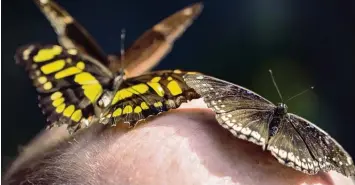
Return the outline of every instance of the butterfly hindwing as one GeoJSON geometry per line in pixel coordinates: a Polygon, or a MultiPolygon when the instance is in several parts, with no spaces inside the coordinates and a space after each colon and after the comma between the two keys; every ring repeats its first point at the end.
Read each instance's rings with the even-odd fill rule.
{"type": "Polygon", "coordinates": [[[94,113],[93,105],[102,94],[105,84],[109,83],[111,78],[109,74],[104,71],[100,67],[78,55],[77,51],[74,49],[67,50],[59,45],[49,45],[45,46],[39,45],[29,45],[20,48],[17,52],[15,57],[17,62],[25,67],[29,74],[39,94],[40,103],[39,104],[42,109],[43,113],[47,116],[47,120],[51,126],[58,126],[65,122],[70,126],[77,127],[79,122],[88,120],[94,113]]]}
{"type": "Polygon", "coordinates": [[[133,125],[138,121],[157,114],[173,109],[178,108],[183,103],[196,98],[200,97],[195,91],[186,85],[182,78],[182,76],[187,73],[176,70],[174,71],[157,71],[149,73],[136,77],[125,80],[120,89],[115,95],[112,102],[112,106],[108,114],[111,118],[111,124],[115,124],[122,121],[133,125]]]}
{"type": "Polygon", "coordinates": [[[78,49],[81,53],[85,53],[90,56],[101,62],[105,65],[108,65],[108,61],[107,56],[97,43],[85,28],[78,23],[67,11],[52,0],[34,0],[36,4],[51,24],[55,31],[57,35],[59,43],[65,48],[68,49],[74,48],[78,49]]]}

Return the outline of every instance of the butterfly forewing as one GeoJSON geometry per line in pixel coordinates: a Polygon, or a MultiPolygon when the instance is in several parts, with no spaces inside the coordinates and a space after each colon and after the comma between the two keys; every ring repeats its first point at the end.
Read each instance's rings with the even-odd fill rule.
{"type": "Polygon", "coordinates": [[[74,128],[78,126],[81,121],[87,122],[90,117],[94,115],[93,106],[101,95],[106,85],[110,83],[111,79],[110,75],[101,70],[101,68],[79,56],[77,51],[74,49],[67,50],[60,46],[56,45],[49,45],[45,46],[39,45],[29,45],[20,48],[17,52],[15,57],[17,62],[25,67],[39,93],[40,105],[44,114],[47,116],[47,120],[51,126],[58,126],[65,123],[74,128]]]}
{"type": "Polygon", "coordinates": [[[200,97],[194,90],[186,85],[182,78],[182,76],[187,73],[176,70],[174,71],[158,71],[149,73],[136,77],[125,80],[120,89],[115,95],[112,102],[112,106],[107,116],[112,119],[109,121],[114,125],[119,122],[123,121],[129,123],[132,127],[138,120],[143,120],[148,117],[154,115],[173,109],[178,108],[183,103],[196,98],[200,97]]]}
{"type": "Polygon", "coordinates": [[[259,95],[247,89],[237,85],[209,76],[200,74],[188,74],[184,76],[185,82],[203,97],[208,106],[218,113],[222,113],[245,108],[251,109],[252,108],[262,110],[271,110],[275,108],[273,104],[259,95]]]}
{"type": "Polygon", "coordinates": [[[144,72],[149,70],[159,63],[170,51],[174,43],[184,32],[192,23],[196,17],[200,14],[203,8],[202,3],[197,3],[187,7],[166,18],[144,33],[134,42],[132,46],[128,48],[126,52],[125,51],[124,61],[118,62],[118,57],[111,56],[111,62],[110,69],[118,69],[123,66],[129,72],[125,75],[128,77],[138,76],[144,72]]]}
{"type": "Polygon", "coordinates": [[[297,129],[298,133],[302,138],[313,156],[314,160],[318,162],[321,169],[329,169],[334,170],[347,176],[355,174],[355,170],[352,159],[349,154],[345,151],[339,143],[324,131],[318,127],[314,124],[296,115],[289,113],[289,121],[295,129],[297,129]]]}
{"type": "Polygon", "coordinates": [[[85,53],[90,56],[101,62],[105,65],[108,65],[108,61],[107,56],[97,43],[85,28],[79,24],[67,11],[52,0],[34,0],[36,4],[51,24],[57,34],[59,43],[64,47],[68,49],[74,48],[79,49],[81,53],[85,53]]]}
{"type": "Polygon", "coordinates": [[[234,135],[239,138],[253,142],[264,147],[268,138],[268,126],[273,114],[274,105],[260,96],[247,89],[213,77],[197,74],[184,75],[184,80],[188,85],[196,90],[204,99],[208,107],[212,108],[216,113],[216,117],[218,121],[222,126],[230,131],[234,135]]]}
{"type": "Polygon", "coordinates": [[[355,175],[355,169],[352,159],[344,149],[332,138],[326,133],[315,125],[308,121],[296,115],[284,112],[278,112],[282,107],[276,106],[259,95],[249,90],[239,86],[210,76],[199,74],[189,74],[184,76],[187,85],[196,90],[204,99],[207,105],[215,111],[217,120],[224,128],[229,130],[234,135],[239,138],[255,143],[270,151],[280,163],[308,174],[314,174],[320,171],[326,172],[330,170],[334,170],[347,176],[351,176],[355,175]]]}

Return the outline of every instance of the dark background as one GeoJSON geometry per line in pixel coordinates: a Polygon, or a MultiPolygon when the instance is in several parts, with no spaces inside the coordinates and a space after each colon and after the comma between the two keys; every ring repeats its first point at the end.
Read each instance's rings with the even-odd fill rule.
{"type": "MultiPolygon", "coordinates": [[[[156,69],[183,69],[203,72],[235,83],[250,88],[274,102],[280,101],[268,73],[269,68],[273,69],[278,85],[285,98],[289,97],[311,86],[315,86],[315,90],[288,102],[289,111],[296,113],[314,122],[339,141],[351,154],[355,156],[354,134],[355,122],[355,89],[354,85],[355,55],[355,1],[342,1],[276,0],[229,0],[219,1],[205,1],[205,8],[201,16],[176,43],[173,50],[156,69]]],[[[15,65],[13,58],[16,47],[33,42],[56,43],[56,37],[50,25],[31,0],[3,0],[2,5],[2,120],[2,167],[16,155],[18,146],[25,144],[43,128],[45,119],[37,106],[37,95],[29,79],[23,69],[15,65]]],[[[162,19],[192,3],[192,0],[147,0],[62,0],[57,2],[66,8],[70,14],[86,27],[109,54],[119,51],[120,29],[124,27],[127,34],[126,45],[132,43],[139,35],[162,19]]]]}

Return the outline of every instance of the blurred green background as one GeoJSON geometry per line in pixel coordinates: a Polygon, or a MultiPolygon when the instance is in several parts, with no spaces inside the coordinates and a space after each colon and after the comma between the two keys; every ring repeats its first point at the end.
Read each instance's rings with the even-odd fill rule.
{"type": "MultiPolygon", "coordinates": [[[[280,101],[267,70],[272,69],[280,89],[285,99],[311,86],[315,86],[315,90],[288,102],[289,111],[300,115],[320,126],[336,139],[354,156],[355,150],[353,131],[355,127],[355,82],[355,5],[354,1],[344,1],[270,0],[266,1],[258,0],[251,1],[245,0],[206,1],[203,13],[177,42],[173,50],[156,69],[180,69],[198,71],[224,79],[249,88],[276,103],[280,101]]],[[[33,42],[56,43],[56,37],[50,25],[31,0],[3,0],[2,5],[2,152],[2,167],[17,154],[18,145],[24,145],[44,127],[45,119],[37,106],[37,95],[27,75],[23,69],[15,65],[13,56],[17,47],[33,42]]],[[[63,6],[90,31],[107,53],[113,53],[119,50],[120,28],[126,28],[127,37],[126,42],[127,47],[141,34],[162,19],[196,1],[188,0],[169,1],[163,0],[153,0],[149,1],[139,0],[58,0],[59,4],[63,6]]]]}

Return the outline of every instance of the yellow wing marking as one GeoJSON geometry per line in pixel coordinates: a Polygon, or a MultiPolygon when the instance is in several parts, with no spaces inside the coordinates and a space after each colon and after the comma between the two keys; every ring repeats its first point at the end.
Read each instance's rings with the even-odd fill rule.
{"type": "Polygon", "coordinates": [[[78,62],[76,66],[78,68],[82,70],[85,68],[85,63],[83,62],[78,62]]]}
{"type": "Polygon", "coordinates": [[[103,90],[101,85],[96,79],[94,76],[87,72],[84,72],[77,74],[74,79],[75,82],[81,85],[85,95],[91,102],[95,102],[99,96],[102,92],[102,90],[103,90]]]}
{"type": "Polygon", "coordinates": [[[164,95],[164,91],[159,82],[161,79],[161,77],[155,77],[149,82],[146,83],[160,96],[163,97],[164,95]]]}
{"type": "Polygon", "coordinates": [[[52,99],[50,100],[54,100],[53,101],[61,97],[62,97],[62,93],[58,91],[58,92],[53,93],[50,98],[52,99]]]}
{"type": "Polygon", "coordinates": [[[73,105],[68,106],[65,110],[64,109],[63,115],[67,117],[71,117],[71,116],[73,113],[75,109],[75,106],[73,105]]]}
{"type": "Polygon", "coordinates": [[[38,82],[41,84],[43,84],[47,82],[47,78],[44,76],[42,76],[38,78],[38,82]]]}
{"type": "Polygon", "coordinates": [[[79,52],[75,49],[68,49],[67,52],[72,55],[75,55],[79,52]]]}
{"type": "Polygon", "coordinates": [[[112,116],[115,117],[120,116],[122,113],[122,109],[121,108],[117,108],[113,113],[112,116]]]}
{"type": "Polygon", "coordinates": [[[173,96],[178,95],[182,93],[182,90],[177,82],[178,81],[172,80],[168,83],[167,88],[168,88],[170,92],[173,96]]]}
{"type": "Polygon", "coordinates": [[[136,106],[134,110],[134,113],[141,113],[142,112],[142,108],[140,106],[136,106]]]}
{"type": "Polygon", "coordinates": [[[156,107],[162,107],[163,106],[162,102],[155,102],[154,105],[156,107]]]}
{"type": "Polygon", "coordinates": [[[141,105],[140,105],[143,110],[145,110],[149,109],[148,104],[147,106],[146,102],[142,102],[141,105]]]}
{"type": "Polygon", "coordinates": [[[123,114],[127,114],[132,113],[133,109],[131,105],[126,105],[128,106],[125,106],[123,110],[123,114]]]}
{"type": "Polygon", "coordinates": [[[46,82],[43,86],[44,89],[46,90],[50,90],[53,86],[51,82],[46,82]]]}
{"type": "Polygon", "coordinates": [[[38,50],[40,51],[35,55],[33,59],[35,63],[36,62],[42,62],[50,60],[54,58],[54,56],[55,56],[61,53],[62,51],[62,47],[58,46],[59,45],[55,45],[51,48],[38,50]]]}
{"type": "Polygon", "coordinates": [[[65,60],[59,60],[52,62],[42,66],[41,69],[41,70],[44,74],[48,74],[61,70],[65,65],[65,60]]]}
{"type": "Polygon", "coordinates": [[[71,119],[76,122],[79,122],[82,117],[82,111],[79,109],[77,110],[72,114],[71,119]]]}
{"type": "Polygon", "coordinates": [[[59,79],[69,76],[76,74],[81,72],[81,70],[76,67],[70,67],[65,69],[61,71],[60,71],[55,74],[55,79],[59,79]]]}
{"type": "Polygon", "coordinates": [[[156,83],[160,81],[161,79],[161,77],[155,77],[151,79],[151,82],[156,82],[156,83]]]}
{"type": "Polygon", "coordinates": [[[60,105],[64,102],[64,97],[60,97],[62,98],[57,99],[52,102],[52,104],[54,107],[58,107],[60,105]]]}
{"type": "Polygon", "coordinates": [[[145,84],[141,83],[141,84],[134,85],[130,87],[122,89],[117,92],[116,93],[111,103],[112,105],[117,103],[118,101],[123,100],[132,96],[134,95],[132,94],[142,94],[146,93],[149,89],[149,87],[145,84]]]}
{"type": "Polygon", "coordinates": [[[76,66],[77,67],[70,67],[56,73],[55,76],[56,79],[59,79],[69,76],[82,72],[82,71],[85,67],[85,63],[83,62],[78,62],[76,66]]]}
{"type": "Polygon", "coordinates": [[[56,108],[55,112],[56,111],[58,113],[62,113],[63,112],[65,108],[65,104],[64,103],[60,105],[56,108]]]}

